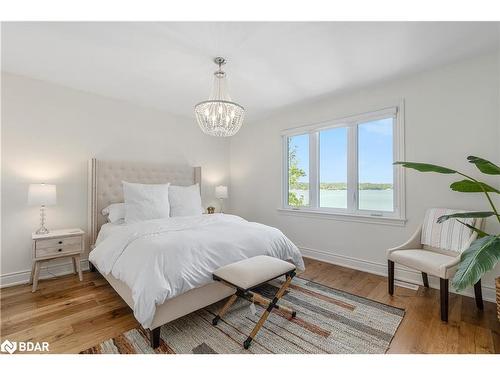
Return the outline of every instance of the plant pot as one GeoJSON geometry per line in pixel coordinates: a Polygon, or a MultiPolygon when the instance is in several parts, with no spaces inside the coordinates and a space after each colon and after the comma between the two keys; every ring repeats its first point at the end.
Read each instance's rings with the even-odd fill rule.
{"type": "Polygon", "coordinates": [[[500,322],[500,277],[497,277],[496,280],[496,294],[497,312],[497,317],[499,320],[500,322]]]}

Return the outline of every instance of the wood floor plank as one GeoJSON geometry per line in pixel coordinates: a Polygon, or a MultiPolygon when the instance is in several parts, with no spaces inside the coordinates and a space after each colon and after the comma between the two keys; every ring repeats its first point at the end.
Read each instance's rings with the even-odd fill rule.
{"type": "MultiPolygon", "coordinates": [[[[0,340],[7,338],[16,341],[48,341],[52,353],[77,353],[138,326],[131,310],[111,287],[104,278],[97,273],[85,272],[81,283],[74,274],[41,281],[37,293],[31,293],[31,286],[23,285],[0,289],[0,340]]],[[[421,287],[417,290],[396,286],[394,296],[387,294],[387,278],[306,258],[306,270],[301,277],[383,303],[405,309],[405,316],[390,346],[388,353],[500,353],[500,323],[496,317],[496,304],[486,302],[484,311],[477,310],[473,298],[450,294],[449,323],[441,323],[439,311],[439,290],[421,287]]]]}
{"type": "Polygon", "coordinates": [[[491,331],[487,329],[480,326],[470,324],[466,322],[462,321],[459,327],[459,353],[465,353],[469,354],[480,353],[478,354],[494,353],[494,347],[493,338],[491,334],[491,331]]]}
{"type": "Polygon", "coordinates": [[[492,341],[493,341],[494,353],[500,353],[500,332],[498,331],[491,331],[492,341]]]}

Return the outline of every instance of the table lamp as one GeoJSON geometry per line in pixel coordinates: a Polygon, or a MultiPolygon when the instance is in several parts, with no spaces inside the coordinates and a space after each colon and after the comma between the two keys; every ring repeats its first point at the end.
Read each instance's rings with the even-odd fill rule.
{"type": "Polygon", "coordinates": [[[220,200],[221,203],[220,212],[223,213],[223,199],[227,199],[228,197],[228,190],[227,186],[221,185],[215,187],[215,194],[216,198],[220,200]]]}
{"type": "Polygon", "coordinates": [[[45,226],[45,206],[52,205],[56,205],[56,185],[41,183],[43,184],[30,184],[28,194],[28,204],[34,206],[40,206],[40,228],[36,232],[36,234],[46,234],[50,232],[45,226]]]}

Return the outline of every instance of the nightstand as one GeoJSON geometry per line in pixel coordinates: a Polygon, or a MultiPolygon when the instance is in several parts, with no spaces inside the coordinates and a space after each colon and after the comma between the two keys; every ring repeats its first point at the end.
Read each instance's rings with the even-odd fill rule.
{"type": "Polygon", "coordinates": [[[71,257],[73,262],[74,273],[78,273],[80,281],[82,281],[82,274],[80,262],[81,257],[84,247],[84,236],[85,232],[80,229],[65,229],[61,230],[53,230],[46,234],[40,234],[32,233],[33,264],[30,279],[30,284],[33,283],[32,292],[35,292],[37,289],[41,263],[47,261],[59,258],[71,257]]]}

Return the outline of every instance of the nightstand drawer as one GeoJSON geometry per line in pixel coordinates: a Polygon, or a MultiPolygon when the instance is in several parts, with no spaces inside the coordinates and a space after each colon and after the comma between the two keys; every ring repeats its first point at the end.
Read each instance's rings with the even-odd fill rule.
{"type": "Polygon", "coordinates": [[[63,255],[68,253],[72,253],[81,252],[82,248],[81,244],[81,240],[79,243],[71,244],[63,246],[58,247],[42,248],[37,248],[35,251],[35,256],[36,258],[40,258],[50,256],[54,256],[63,255]]]}
{"type": "Polygon", "coordinates": [[[83,236],[71,236],[69,237],[63,237],[48,239],[39,239],[35,241],[35,258],[55,257],[66,254],[71,253],[81,252],[83,249],[83,236]]]}
{"type": "Polygon", "coordinates": [[[70,247],[74,248],[74,244],[75,245],[81,246],[82,238],[81,236],[74,236],[70,237],[59,238],[49,239],[40,239],[36,240],[36,250],[42,249],[53,248],[63,248],[70,247]]]}

